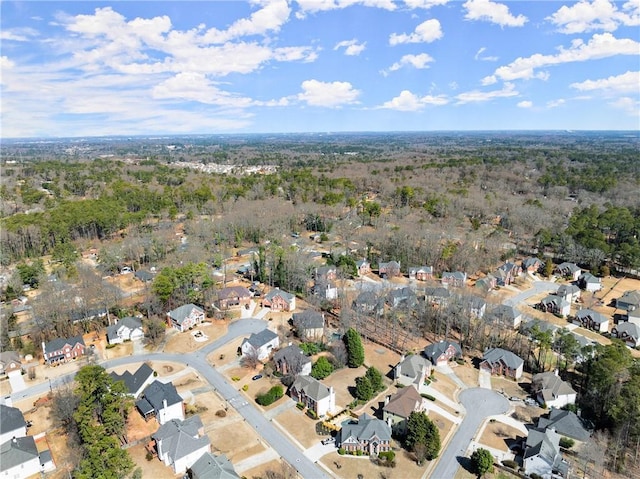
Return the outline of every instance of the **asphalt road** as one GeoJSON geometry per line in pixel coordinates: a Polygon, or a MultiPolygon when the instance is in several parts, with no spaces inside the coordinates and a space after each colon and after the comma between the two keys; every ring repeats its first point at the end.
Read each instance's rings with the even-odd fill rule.
{"type": "MultiPolygon", "coordinates": [[[[248,424],[253,426],[264,442],[268,444],[286,461],[294,467],[304,479],[330,479],[325,471],[311,461],[278,429],[240,392],[232,385],[213,367],[206,361],[206,356],[228,342],[240,336],[244,336],[261,331],[267,327],[267,322],[255,319],[242,319],[230,324],[227,334],[196,352],[183,354],[147,353],[100,362],[99,364],[106,369],[138,362],[151,361],[164,361],[182,363],[198,371],[201,377],[211,384],[218,393],[226,400],[230,407],[235,408],[248,424]]],[[[12,396],[13,402],[45,394],[51,388],[72,381],[76,373],[73,373],[51,380],[51,385],[47,382],[31,387],[12,396]]]]}
{"type": "Polygon", "coordinates": [[[436,467],[428,478],[433,479],[453,479],[460,465],[460,459],[466,456],[466,451],[483,421],[490,416],[504,413],[509,410],[509,401],[498,393],[494,391],[482,388],[465,389],[460,394],[460,401],[466,409],[466,414],[458,429],[439,459],[436,467]]]}
{"type": "Polygon", "coordinates": [[[560,286],[556,283],[548,281],[536,281],[531,284],[531,288],[515,295],[505,300],[503,304],[511,306],[516,306],[522,303],[530,297],[544,292],[555,292],[560,286]]]}

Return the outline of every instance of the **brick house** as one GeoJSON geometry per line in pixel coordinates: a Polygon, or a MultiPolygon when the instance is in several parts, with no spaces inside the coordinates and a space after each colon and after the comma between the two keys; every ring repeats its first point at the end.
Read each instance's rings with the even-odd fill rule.
{"type": "Polygon", "coordinates": [[[296,298],[293,294],[283,291],[278,288],[274,288],[268,293],[264,297],[262,301],[262,306],[271,308],[272,311],[293,311],[296,307],[296,298]]]}
{"type": "Polygon", "coordinates": [[[85,354],[86,348],[82,335],[70,338],[61,338],[55,339],[46,343],[42,343],[43,354],[45,363],[50,365],[77,359],[85,354]]]}

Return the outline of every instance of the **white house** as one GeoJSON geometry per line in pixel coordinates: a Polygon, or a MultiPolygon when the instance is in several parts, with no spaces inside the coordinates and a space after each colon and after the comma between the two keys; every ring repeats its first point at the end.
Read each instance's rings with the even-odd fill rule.
{"type": "Polygon", "coordinates": [[[11,438],[0,445],[0,478],[25,479],[40,473],[43,469],[38,451],[33,436],[11,438]]]}
{"type": "Polygon", "coordinates": [[[27,435],[26,426],[26,422],[20,409],[0,404],[0,444],[3,444],[15,437],[23,437],[27,435]]]}
{"type": "Polygon", "coordinates": [[[114,382],[121,381],[123,382],[128,392],[128,394],[135,398],[139,397],[147,386],[151,384],[154,380],[154,371],[148,364],[144,363],[133,373],[126,371],[120,375],[112,371],[109,375],[113,378],[114,382]]]}
{"type": "Polygon", "coordinates": [[[176,419],[183,420],[185,416],[182,397],[177,392],[175,386],[171,383],[164,383],[156,380],[145,388],[142,399],[136,401],[136,406],[146,421],[154,415],[161,426],[171,420],[176,419]]]}
{"type": "Polygon", "coordinates": [[[258,360],[261,361],[268,359],[272,352],[279,347],[279,338],[277,334],[270,330],[266,329],[258,333],[252,333],[249,338],[244,339],[241,344],[241,351],[243,356],[254,354],[256,355],[258,360]]]}
{"type": "Polygon", "coordinates": [[[411,384],[415,384],[418,390],[424,383],[427,377],[431,374],[432,366],[431,362],[423,356],[419,354],[413,354],[406,356],[402,356],[400,362],[393,368],[394,380],[403,385],[407,386],[411,384]]]}
{"type": "Polygon", "coordinates": [[[175,474],[183,474],[205,453],[211,452],[211,444],[208,436],[204,434],[204,429],[203,424],[199,416],[195,415],[185,420],[180,420],[174,419],[162,425],[152,436],[155,441],[158,458],[166,465],[171,467],[175,474]]]}
{"type": "Polygon", "coordinates": [[[557,372],[545,372],[533,375],[532,380],[533,389],[537,392],[537,401],[543,406],[549,407],[561,408],[569,404],[575,404],[577,394],[570,384],[564,381],[558,376],[557,372]]]}
{"type": "Polygon", "coordinates": [[[136,341],[142,339],[144,336],[144,332],[142,322],[139,318],[131,317],[126,317],[119,320],[113,325],[107,327],[107,340],[109,344],[119,344],[125,341],[136,341]]]}
{"type": "Polygon", "coordinates": [[[588,272],[585,272],[580,275],[578,279],[578,285],[582,288],[589,292],[595,292],[601,290],[602,286],[601,279],[588,272]]]}
{"type": "Polygon", "coordinates": [[[310,376],[298,376],[290,389],[290,395],[292,399],[303,404],[308,408],[314,411],[318,417],[322,417],[331,412],[335,411],[335,392],[333,387],[327,387],[319,381],[310,376]]]}
{"type": "Polygon", "coordinates": [[[552,429],[547,429],[543,431],[532,429],[528,435],[523,456],[523,466],[526,474],[530,475],[534,473],[546,479],[556,478],[559,476],[566,477],[569,468],[568,463],[561,457],[559,442],[561,437],[552,429]]]}

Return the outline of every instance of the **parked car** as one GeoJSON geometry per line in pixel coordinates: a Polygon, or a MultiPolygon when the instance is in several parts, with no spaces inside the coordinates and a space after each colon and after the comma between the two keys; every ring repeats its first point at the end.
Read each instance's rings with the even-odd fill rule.
{"type": "Polygon", "coordinates": [[[334,444],[335,443],[335,439],[332,437],[324,439],[320,442],[324,445],[334,444]]]}
{"type": "Polygon", "coordinates": [[[262,374],[258,374],[254,376],[253,375],[252,380],[258,380],[262,378],[263,376],[262,374]]]}

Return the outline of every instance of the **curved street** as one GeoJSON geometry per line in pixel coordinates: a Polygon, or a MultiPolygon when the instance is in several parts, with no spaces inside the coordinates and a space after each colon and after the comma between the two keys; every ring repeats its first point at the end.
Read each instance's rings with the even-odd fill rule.
{"type": "Polygon", "coordinates": [[[461,392],[459,397],[466,410],[466,414],[457,431],[441,455],[435,468],[429,476],[430,479],[453,479],[460,465],[459,458],[467,456],[467,450],[482,423],[487,417],[508,412],[510,405],[506,398],[494,391],[482,388],[471,388],[461,392]]]}
{"type": "MultiPolygon", "coordinates": [[[[108,369],[118,366],[147,361],[165,361],[186,364],[195,370],[227,401],[230,406],[235,408],[247,423],[251,425],[267,444],[271,447],[286,461],[294,467],[303,478],[310,478],[327,479],[331,476],[310,460],[277,428],[242,394],[237,390],[213,367],[206,360],[207,355],[234,339],[266,329],[267,322],[251,318],[236,321],[230,324],[226,334],[210,344],[194,352],[185,354],[147,353],[98,362],[103,368],[108,369]]],[[[13,401],[18,401],[47,393],[50,387],[54,388],[72,380],[76,373],[71,373],[32,387],[11,396],[13,401]]]]}

